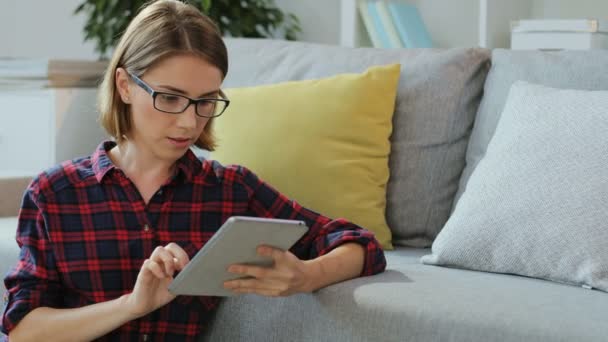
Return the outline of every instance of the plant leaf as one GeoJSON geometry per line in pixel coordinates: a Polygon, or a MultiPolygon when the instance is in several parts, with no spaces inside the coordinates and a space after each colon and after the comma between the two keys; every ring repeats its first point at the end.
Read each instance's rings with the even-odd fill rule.
{"type": "MultiPolygon", "coordinates": [[[[299,20],[294,14],[283,12],[276,4],[274,0],[185,0],[190,4],[209,16],[217,25],[222,34],[237,37],[246,37],[273,38],[280,32],[287,40],[296,40],[298,33],[302,32],[299,20]]],[[[100,58],[104,58],[106,52],[110,50],[117,42],[119,37],[125,30],[146,0],[82,0],[72,14],[77,15],[86,15],[86,20],[83,30],[85,41],[93,40],[95,44],[95,50],[100,54],[100,58]]]]}

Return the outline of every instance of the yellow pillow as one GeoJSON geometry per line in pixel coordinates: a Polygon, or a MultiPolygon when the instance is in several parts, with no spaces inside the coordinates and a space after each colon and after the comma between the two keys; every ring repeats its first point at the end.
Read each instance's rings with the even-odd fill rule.
{"type": "Polygon", "coordinates": [[[219,145],[211,157],[225,164],[238,164],[249,168],[265,181],[287,196],[304,206],[332,218],[345,218],[375,233],[376,237],[385,249],[392,249],[391,234],[385,219],[386,199],[386,188],[389,176],[388,160],[390,149],[389,137],[392,131],[392,119],[400,70],[400,64],[372,67],[362,74],[343,74],[324,79],[300,81],[254,87],[226,89],[226,93],[231,102],[225,113],[214,122],[219,145]]]}

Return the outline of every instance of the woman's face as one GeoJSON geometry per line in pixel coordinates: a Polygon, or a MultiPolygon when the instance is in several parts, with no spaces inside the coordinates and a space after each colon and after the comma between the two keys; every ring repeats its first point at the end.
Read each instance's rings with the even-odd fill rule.
{"type": "MultiPolygon", "coordinates": [[[[140,86],[133,81],[124,69],[117,69],[117,87],[124,102],[130,104],[132,120],[131,130],[127,135],[129,141],[134,143],[140,148],[144,148],[157,158],[173,162],[181,157],[190,146],[194,144],[202,133],[205,126],[210,119],[196,114],[194,104],[190,105],[183,113],[173,114],[162,112],[155,108],[152,96],[140,86]]],[[[217,97],[222,81],[222,74],[219,69],[198,56],[186,54],[169,57],[160,61],[148,70],[139,78],[155,91],[186,96],[193,99],[208,97],[217,97]]]]}

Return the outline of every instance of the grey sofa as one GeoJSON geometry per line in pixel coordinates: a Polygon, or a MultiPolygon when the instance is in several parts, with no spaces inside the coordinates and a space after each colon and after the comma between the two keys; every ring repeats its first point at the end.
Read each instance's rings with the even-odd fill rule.
{"type": "MultiPolygon", "coordinates": [[[[314,293],[276,299],[253,296],[234,297],[224,300],[202,339],[214,341],[600,341],[608,339],[608,293],[526,277],[479,272],[420,264],[420,257],[430,253],[430,245],[449,217],[457,197],[466,187],[466,181],[477,161],[471,158],[475,149],[483,150],[497,125],[487,113],[501,110],[510,84],[519,79],[555,86],[589,89],[608,89],[608,76],[603,75],[608,58],[605,52],[575,52],[551,53],[472,49],[428,50],[394,50],[360,49],[277,41],[229,39],[230,69],[226,87],[245,86],[328,76],[346,72],[360,72],[372,65],[401,62],[402,70],[394,117],[386,214],[396,248],[386,252],[388,265],[384,274],[351,280],[322,289],[314,293]]],[[[0,271],[4,272],[16,260],[18,251],[14,242],[15,218],[0,219],[0,271]]]]}

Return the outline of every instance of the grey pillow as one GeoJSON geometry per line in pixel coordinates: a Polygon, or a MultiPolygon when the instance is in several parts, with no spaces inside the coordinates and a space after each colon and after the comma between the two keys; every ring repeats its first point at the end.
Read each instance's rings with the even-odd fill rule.
{"type": "MultiPolygon", "coordinates": [[[[482,93],[483,84],[489,67],[489,50],[475,48],[441,50],[427,49],[358,49],[298,42],[260,39],[226,39],[229,55],[230,69],[225,83],[225,87],[238,87],[326,77],[342,73],[362,72],[371,66],[400,63],[402,68],[393,120],[393,133],[391,137],[391,152],[389,160],[390,176],[387,188],[386,218],[393,235],[394,245],[429,246],[448,218],[464,165],[464,157],[469,136],[482,93]]],[[[326,101],[343,101],[349,99],[326,99],[326,101]]]]}
{"type": "Polygon", "coordinates": [[[505,108],[486,153],[469,179],[467,187],[448,222],[433,244],[432,254],[422,257],[422,263],[494,272],[515,274],[586,286],[608,291],[608,193],[608,91],[563,90],[520,82],[515,83],[511,89],[505,108]]]}
{"type": "Polygon", "coordinates": [[[471,174],[485,153],[488,144],[493,135],[505,103],[511,85],[518,80],[559,88],[590,90],[608,90],[608,74],[605,70],[608,63],[608,51],[604,50],[572,51],[560,51],[554,52],[495,49],[492,53],[492,65],[484,87],[484,95],[478,111],[466,154],[466,163],[454,202],[454,207],[466,188],[467,182],[471,174]]]}

